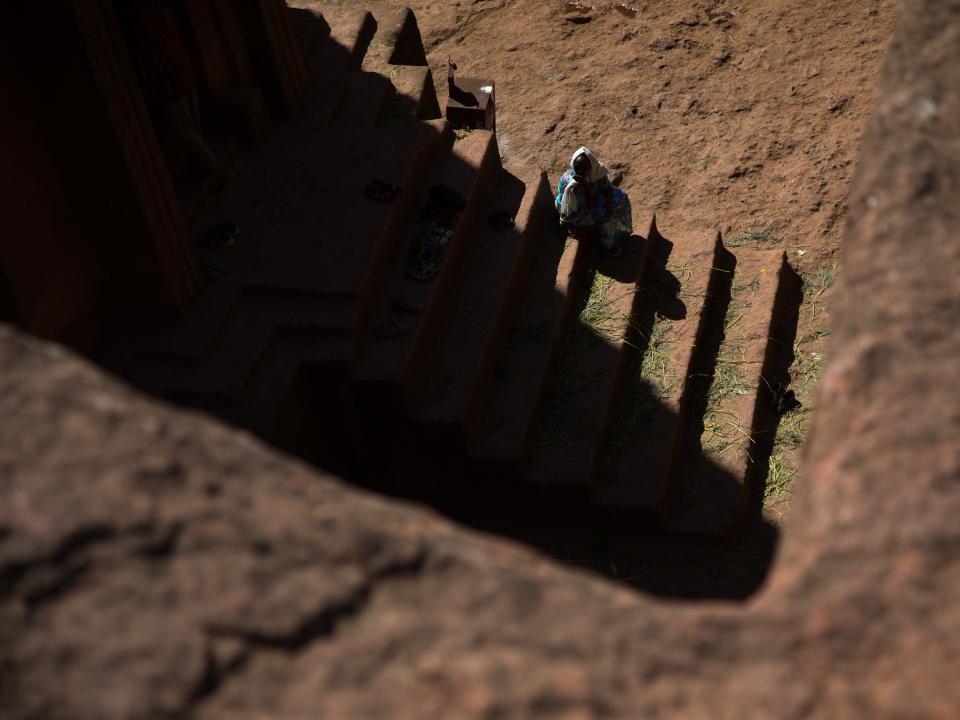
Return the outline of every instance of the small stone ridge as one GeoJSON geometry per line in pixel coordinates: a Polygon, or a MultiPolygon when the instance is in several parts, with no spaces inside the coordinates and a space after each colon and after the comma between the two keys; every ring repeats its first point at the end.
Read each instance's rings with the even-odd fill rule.
{"type": "Polygon", "coordinates": [[[392,386],[399,391],[408,409],[415,400],[422,378],[425,360],[456,279],[457,265],[467,235],[478,213],[484,209],[479,201],[500,166],[495,136],[487,131],[474,131],[455,143],[450,153],[441,158],[426,184],[428,188],[438,184],[461,194],[466,202],[453,230],[453,237],[447,242],[439,272],[430,280],[420,281],[408,277],[405,272],[407,246],[413,241],[415,229],[411,229],[408,243],[402,243],[402,252],[398,254],[374,326],[370,328],[358,350],[359,355],[355,368],[355,378],[359,383],[392,386]],[[392,337],[377,337],[376,323],[405,322],[412,328],[407,333],[392,337]],[[422,307],[422,313],[398,315],[391,307],[390,298],[399,298],[422,307]]]}
{"type": "Polygon", "coordinates": [[[651,259],[650,242],[645,242],[642,248],[616,259],[600,258],[594,247],[589,248],[595,261],[592,281],[578,301],[579,315],[568,323],[560,343],[551,379],[546,389],[538,431],[532,447],[531,465],[525,479],[530,483],[587,486],[596,452],[602,441],[609,411],[615,405],[626,362],[634,317],[646,309],[637,306],[638,301],[649,302],[647,294],[638,291],[640,283],[645,282],[646,268],[651,259]]]}
{"type": "Polygon", "coordinates": [[[197,364],[172,363],[168,357],[139,355],[128,377],[135,385],[161,393],[200,395],[208,394],[223,398],[239,398],[275,336],[295,330],[310,330],[320,336],[343,336],[348,335],[352,318],[352,303],[324,298],[265,298],[242,300],[234,309],[221,336],[208,356],[197,364]]]}
{"type": "Polygon", "coordinates": [[[228,277],[218,282],[207,283],[194,303],[189,314],[173,326],[147,329],[130,338],[130,345],[135,349],[135,355],[146,354],[162,354],[163,356],[188,360],[200,360],[210,352],[221,333],[229,315],[240,294],[239,280],[234,277],[228,277]]]}
{"type": "Polygon", "coordinates": [[[346,88],[349,72],[345,69],[336,69],[337,63],[346,63],[345,51],[332,40],[326,39],[323,43],[325,47],[324,52],[316,52],[313,59],[307,64],[308,86],[301,109],[302,115],[299,122],[310,127],[328,127],[340,103],[346,88]],[[327,62],[325,58],[338,53],[345,54],[341,60],[327,62]]]}
{"type": "Polygon", "coordinates": [[[276,337],[261,362],[256,373],[247,386],[239,402],[235,418],[237,423],[268,440],[276,440],[274,431],[281,407],[288,397],[301,370],[315,367],[343,366],[348,360],[351,344],[348,336],[310,329],[287,330],[276,337]]]}
{"type": "Polygon", "coordinates": [[[484,212],[474,223],[475,228],[465,248],[462,263],[464,270],[456,289],[427,372],[424,392],[420,396],[415,417],[420,422],[435,424],[463,423],[486,391],[493,365],[504,340],[506,328],[518,316],[534,255],[533,251],[552,201],[545,174],[539,170],[522,172],[515,175],[504,169],[500,172],[484,211],[505,212],[515,219],[514,227],[498,230],[490,226],[484,212]]]}
{"type": "Polygon", "coordinates": [[[650,279],[656,314],[637,339],[638,346],[621,389],[620,400],[607,441],[595,459],[593,478],[596,501],[607,506],[645,509],[660,512],[665,501],[671,465],[678,445],[682,440],[688,405],[684,400],[689,394],[695,358],[701,347],[711,299],[719,286],[729,287],[732,271],[724,261],[725,250],[719,236],[712,250],[698,251],[694,248],[674,246],[662,277],[650,279]]]}
{"type": "Polygon", "coordinates": [[[789,270],[786,257],[779,249],[754,254],[736,264],[723,332],[711,383],[707,393],[702,435],[699,443],[701,451],[678,468],[677,499],[669,520],[670,530],[711,534],[727,534],[737,529],[749,489],[752,453],[757,440],[757,418],[760,403],[771,396],[766,385],[772,381],[762,376],[771,341],[778,342],[771,335],[775,322],[774,310],[779,290],[785,286],[785,275],[789,270]]]}
{"type": "Polygon", "coordinates": [[[553,224],[554,232],[543,232],[537,239],[535,258],[524,306],[519,319],[508,331],[507,341],[495,368],[484,411],[475,427],[467,427],[469,455],[482,462],[516,465],[523,461],[553,361],[557,342],[572,310],[575,292],[582,279],[586,253],[583,246],[566,236],[553,224]]]}

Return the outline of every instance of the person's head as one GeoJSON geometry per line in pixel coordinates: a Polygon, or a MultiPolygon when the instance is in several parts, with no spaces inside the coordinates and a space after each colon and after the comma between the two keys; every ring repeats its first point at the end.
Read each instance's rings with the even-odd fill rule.
{"type": "Polygon", "coordinates": [[[589,180],[591,173],[591,163],[589,158],[584,152],[574,158],[572,165],[575,177],[580,180],[589,180]]]}

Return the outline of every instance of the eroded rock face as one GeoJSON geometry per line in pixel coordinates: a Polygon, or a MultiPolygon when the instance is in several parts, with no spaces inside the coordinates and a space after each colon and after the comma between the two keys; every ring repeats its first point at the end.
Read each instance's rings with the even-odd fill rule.
{"type": "MultiPolygon", "coordinates": [[[[699,653],[695,645],[659,650],[670,609],[651,605],[639,612],[636,598],[603,583],[563,571],[510,545],[458,530],[424,510],[390,504],[362,494],[269,452],[248,436],[141,399],[59,349],[3,330],[0,349],[0,414],[9,419],[0,430],[3,623],[7,666],[15,670],[3,689],[11,717],[120,718],[181,716],[189,711],[205,717],[448,717],[451,706],[478,717],[497,708],[529,715],[565,708],[588,712],[622,709],[615,689],[639,669],[635,661],[651,653],[650,673],[671,666],[696,674],[699,653]]],[[[706,627],[704,638],[736,632],[733,626],[706,627]]]]}
{"type": "Polygon", "coordinates": [[[905,2],[854,190],[832,348],[801,485],[771,582],[749,605],[680,605],[653,601],[558,567],[507,543],[458,529],[425,510],[373,498],[273,453],[243,434],[145,400],[58,348],[0,329],[0,716],[7,718],[269,718],[628,717],[740,718],[957,717],[960,712],[960,378],[960,245],[956,233],[960,212],[960,0],[905,2]]]}

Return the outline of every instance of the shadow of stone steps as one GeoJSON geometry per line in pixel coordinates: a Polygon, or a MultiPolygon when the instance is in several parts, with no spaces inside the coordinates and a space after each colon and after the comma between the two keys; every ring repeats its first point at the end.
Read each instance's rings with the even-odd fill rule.
{"type": "Polygon", "coordinates": [[[296,0],[290,0],[286,3],[291,29],[305,65],[309,67],[318,46],[322,47],[324,42],[330,38],[330,26],[320,12],[315,12],[309,7],[309,3],[296,0]]]}
{"type": "Polygon", "coordinates": [[[780,318],[799,305],[797,278],[781,249],[752,253],[737,261],[730,292],[730,298],[722,328],[711,328],[720,339],[714,368],[705,370],[691,401],[702,413],[702,422],[691,428],[684,450],[674,467],[675,500],[669,509],[668,527],[673,531],[722,535],[736,532],[745,518],[757,475],[764,477],[777,419],[770,405],[772,385],[786,377],[796,325],[784,324],[780,318]]]}
{"type": "Polygon", "coordinates": [[[130,349],[131,359],[141,354],[160,354],[170,358],[199,361],[210,352],[220,335],[226,320],[240,295],[240,286],[236,278],[229,277],[217,282],[209,282],[205,284],[189,309],[187,316],[169,326],[149,327],[141,329],[125,338],[124,345],[130,349]]]}
{"type": "MultiPolygon", "coordinates": [[[[653,244],[647,240],[635,245],[620,258],[607,258],[589,246],[591,280],[580,292],[577,317],[571,318],[558,345],[556,360],[551,377],[545,390],[539,425],[531,447],[531,460],[524,480],[543,486],[550,485],[575,486],[587,490],[597,450],[603,444],[603,434],[616,403],[626,364],[634,319],[647,313],[651,298],[641,290],[650,274],[652,263],[666,260],[658,257],[653,244]]],[[[658,237],[655,220],[651,223],[649,237],[658,237]]]]}
{"type": "Polygon", "coordinates": [[[378,125],[387,127],[400,124],[407,124],[420,120],[428,120],[442,117],[430,68],[425,66],[401,65],[391,65],[383,71],[395,90],[387,100],[378,119],[378,125]]]}
{"type": "MultiPolygon", "coordinates": [[[[456,280],[459,260],[464,248],[465,238],[482,208],[480,201],[500,167],[495,135],[486,131],[474,131],[454,144],[450,152],[439,159],[425,186],[441,185],[462,195],[466,204],[456,220],[452,237],[446,244],[439,270],[435,276],[425,281],[408,277],[405,267],[408,253],[396,258],[386,283],[386,288],[374,317],[376,324],[401,321],[410,324],[409,332],[393,337],[378,336],[375,324],[367,329],[358,345],[353,374],[357,383],[376,393],[383,393],[409,410],[414,404],[422,382],[427,357],[446,308],[447,300],[456,280]],[[407,314],[398,319],[391,307],[391,298],[402,298],[405,302],[422,306],[420,314],[407,314]]],[[[414,243],[416,228],[412,229],[407,245],[414,243]]],[[[419,199],[423,208],[427,198],[426,190],[419,199]]]]}
{"type": "Polygon", "coordinates": [[[465,428],[475,424],[487,390],[494,363],[503,344],[507,328],[519,314],[540,234],[552,211],[552,196],[543,171],[528,171],[515,175],[504,169],[500,173],[464,249],[461,278],[457,285],[426,374],[425,387],[418,400],[415,418],[435,432],[444,428],[458,431],[457,445],[463,446],[465,428]],[[488,224],[487,214],[502,210],[515,219],[515,226],[499,232],[488,224]]]}
{"type": "Polygon", "coordinates": [[[555,224],[550,224],[551,232],[545,232],[538,238],[530,280],[520,317],[508,330],[506,342],[493,371],[489,392],[476,426],[467,428],[469,454],[482,468],[517,475],[523,462],[554,360],[557,342],[573,309],[577,289],[584,281],[584,269],[587,253],[584,247],[571,238],[555,224]]]}
{"type": "MultiPolygon", "coordinates": [[[[345,51],[332,56],[323,54],[330,50],[318,39],[314,52],[304,58],[307,62],[311,61],[318,50],[326,62],[342,58],[342,62],[331,63],[332,69],[343,70],[360,70],[364,59],[377,31],[377,22],[366,3],[350,2],[339,2],[327,0],[287,0],[289,12],[296,15],[311,14],[318,24],[327,28],[326,33],[319,32],[345,51]]],[[[297,24],[304,25],[302,18],[297,24]]]]}
{"type": "Polygon", "coordinates": [[[380,117],[394,93],[394,88],[387,77],[376,72],[350,71],[347,75],[345,86],[339,104],[330,121],[331,126],[352,128],[371,127],[377,124],[380,117]]]}
{"type": "Polygon", "coordinates": [[[145,330],[129,340],[134,352],[200,360],[213,351],[231,311],[245,292],[283,296],[301,292],[306,298],[324,296],[335,302],[353,302],[352,328],[359,329],[370,288],[379,282],[397,239],[409,223],[418,187],[437,147],[453,137],[436,122],[407,128],[306,130],[300,126],[282,127],[249,151],[241,168],[243,179],[228,185],[204,210],[197,223],[200,231],[227,220],[240,226],[240,240],[234,247],[217,250],[200,249],[200,256],[225,273],[219,281],[207,283],[186,317],[174,326],[145,330]],[[389,206],[363,197],[364,186],[374,177],[401,185],[405,189],[389,206]],[[350,169],[352,173],[338,180],[329,179],[318,169],[325,162],[350,169]]]}
{"type": "Polygon", "coordinates": [[[641,331],[634,334],[632,355],[606,442],[596,455],[592,479],[594,501],[612,508],[649,510],[662,514],[669,496],[668,483],[674,458],[681,450],[690,402],[690,395],[697,367],[712,366],[712,359],[704,358],[704,337],[716,299],[729,287],[733,270],[732,259],[718,236],[712,249],[697,251],[696,247],[673,247],[664,269],[651,278],[649,289],[655,314],[643,320],[641,331]]]}
{"type": "Polygon", "coordinates": [[[335,377],[341,373],[349,354],[351,343],[347,336],[316,328],[286,328],[274,334],[255,371],[239,394],[221,395],[206,391],[197,393],[186,390],[167,390],[162,396],[169,401],[206,413],[223,421],[243,428],[272,444],[295,451],[301,449],[292,447],[286,434],[291,426],[298,426],[298,420],[286,421],[284,430],[278,430],[283,419],[285,406],[294,406],[302,412],[304,407],[330,399],[313,395],[299,397],[297,382],[303,372],[318,371],[335,377]]]}
{"type": "Polygon", "coordinates": [[[308,85],[302,108],[303,116],[299,121],[314,127],[328,126],[339,108],[351,75],[359,72],[365,54],[376,32],[376,22],[367,9],[357,5],[324,11],[323,4],[304,0],[291,0],[288,5],[295,27],[299,27],[301,36],[307,35],[300,43],[308,43],[311,29],[317,33],[311,48],[304,56],[308,85]]]}

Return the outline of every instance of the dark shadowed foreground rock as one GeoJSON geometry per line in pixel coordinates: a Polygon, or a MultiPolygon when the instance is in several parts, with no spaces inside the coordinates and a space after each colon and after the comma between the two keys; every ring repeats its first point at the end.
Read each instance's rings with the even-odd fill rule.
{"type": "Polygon", "coordinates": [[[455,528],[427,511],[372,498],[270,452],[245,435],[141,399],[58,348],[0,329],[0,713],[3,718],[526,718],[530,717],[847,718],[960,717],[960,396],[960,64],[960,0],[905,2],[854,191],[832,349],[802,482],[770,584],[747,606],[659,603],[557,567],[509,544],[455,528]]]}

